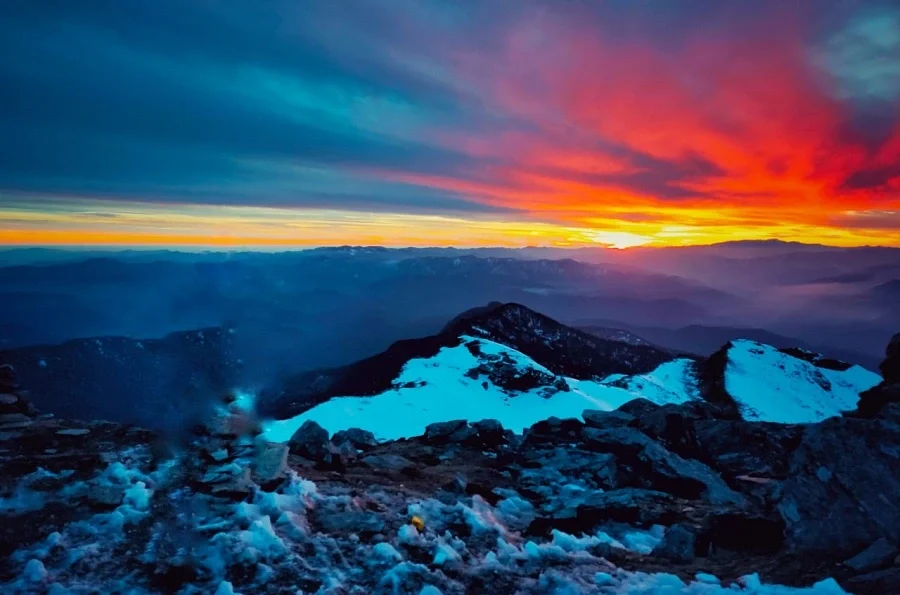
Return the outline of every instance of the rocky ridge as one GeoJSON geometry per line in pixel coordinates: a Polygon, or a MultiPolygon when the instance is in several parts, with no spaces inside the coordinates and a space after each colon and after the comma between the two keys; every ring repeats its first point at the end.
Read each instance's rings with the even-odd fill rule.
{"type": "Polygon", "coordinates": [[[580,419],[547,419],[515,434],[494,421],[455,420],[429,426],[421,436],[379,444],[369,432],[350,428],[331,434],[310,420],[285,445],[261,440],[253,409],[243,398],[228,397],[206,423],[193,429],[181,444],[164,443],[156,433],[116,424],[80,422],[36,415],[8,366],[0,368],[3,415],[13,415],[0,430],[1,581],[7,592],[42,593],[116,592],[247,593],[605,593],[650,592],[667,588],[675,592],[773,592],[762,583],[808,586],[817,593],[885,593],[900,590],[900,534],[900,410],[891,402],[870,417],[835,417],[819,423],[794,425],[744,421],[705,401],[661,406],[639,398],[611,411],[586,410],[580,419]]]}

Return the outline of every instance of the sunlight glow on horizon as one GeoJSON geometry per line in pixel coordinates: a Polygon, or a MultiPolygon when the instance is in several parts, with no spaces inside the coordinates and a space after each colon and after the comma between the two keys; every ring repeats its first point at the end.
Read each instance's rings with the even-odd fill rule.
{"type": "Polygon", "coordinates": [[[0,208],[0,245],[110,246],[277,247],[310,247],[336,245],[495,247],[607,247],[621,249],[643,246],[705,245],[735,240],[760,240],[775,239],[840,246],[883,245],[900,246],[900,237],[886,236],[882,230],[865,228],[866,220],[878,218],[882,214],[862,211],[844,213],[845,217],[859,222],[858,226],[842,227],[785,221],[775,226],[764,222],[751,227],[737,215],[732,220],[726,211],[684,210],[649,211],[647,220],[617,219],[614,212],[603,218],[592,218],[582,225],[527,219],[523,214],[514,219],[483,215],[477,217],[399,213],[375,213],[337,210],[110,201],[87,199],[46,204],[35,198],[0,208]]]}

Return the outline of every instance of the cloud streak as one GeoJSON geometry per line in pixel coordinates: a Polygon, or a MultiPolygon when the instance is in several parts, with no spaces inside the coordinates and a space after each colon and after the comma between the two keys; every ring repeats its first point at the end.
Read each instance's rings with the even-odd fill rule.
{"type": "Polygon", "coordinates": [[[601,233],[631,234],[649,242],[682,243],[768,237],[844,244],[897,243],[890,218],[900,211],[900,79],[900,12],[887,2],[823,3],[666,1],[582,3],[539,0],[449,3],[423,0],[345,2],[155,1],[73,3],[41,0],[0,5],[0,226],[9,228],[0,241],[23,242],[22,201],[48,218],[42,226],[32,218],[34,238],[105,241],[137,241],[147,230],[119,212],[138,205],[180,221],[178,234],[204,239],[210,225],[251,243],[266,237],[246,221],[275,209],[281,220],[332,217],[330,234],[314,236],[325,243],[419,243],[404,227],[444,225],[434,242],[516,244],[533,240],[553,244],[591,243],[601,233]],[[240,208],[241,217],[218,218],[226,208],[240,208]],[[491,233],[460,234],[469,224],[491,233]],[[379,233],[360,231],[365,216],[379,233]]]}

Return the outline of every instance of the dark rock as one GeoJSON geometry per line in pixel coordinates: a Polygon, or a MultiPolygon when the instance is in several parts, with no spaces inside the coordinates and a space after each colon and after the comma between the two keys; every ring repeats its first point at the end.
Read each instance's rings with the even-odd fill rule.
{"type": "Polygon", "coordinates": [[[283,443],[261,442],[257,443],[256,450],[252,466],[252,474],[255,480],[260,483],[265,483],[279,479],[285,476],[288,469],[287,461],[289,450],[288,445],[283,443]]]}
{"type": "Polygon", "coordinates": [[[703,498],[716,503],[741,503],[742,497],[731,489],[714,471],[699,461],[683,458],[670,452],[647,436],[634,428],[622,428],[604,429],[586,428],[582,434],[585,448],[615,454],[620,468],[627,465],[632,471],[631,477],[620,475],[619,479],[633,485],[640,485],[688,499],[703,498]]]}
{"type": "MultiPolygon", "coordinates": [[[[782,478],[787,475],[789,457],[799,444],[802,434],[802,426],[760,422],[748,422],[741,420],[697,420],[692,426],[699,450],[698,457],[730,479],[742,477],[769,478],[782,478]]],[[[739,480],[733,483],[749,488],[746,481],[739,480]]]]}
{"type": "Polygon", "coordinates": [[[345,442],[360,450],[367,450],[379,445],[373,433],[368,431],[357,428],[353,428],[346,430],[342,430],[334,434],[331,441],[336,445],[340,446],[345,442]]]}
{"type": "Polygon", "coordinates": [[[628,427],[621,427],[602,429],[588,427],[584,429],[581,435],[582,442],[586,448],[603,452],[610,452],[617,455],[628,456],[636,455],[641,450],[646,447],[655,444],[652,439],[636,429],[628,427]]]}
{"type": "Polygon", "coordinates": [[[348,465],[354,464],[358,457],[358,450],[348,442],[344,442],[337,446],[330,442],[327,446],[327,452],[322,458],[322,462],[329,468],[340,471],[344,471],[348,465]]]}
{"type": "Polygon", "coordinates": [[[773,555],[782,548],[785,538],[784,534],[785,524],[780,518],[763,516],[753,512],[737,511],[735,512],[714,512],[705,522],[705,533],[697,537],[704,539],[714,549],[719,548],[762,555],[773,555]]]}
{"type": "Polygon", "coordinates": [[[212,495],[223,498],[239,501],[246,499],[255,488],[251,479],[251,468],[242,468],[240,472],[232,475],[223,481],[215,483],[209,487],[209,491],[212,495]]]}
{"type": "Polygon", "coordinates": [[[0,389],[4,392],[13,390],[18,387],[16,381],[17,379],[15,370],[11,364],[0,364],[0,389]]]}
{"type": "Polygon", "coordinates": [[[471,424],[472,428],[477,432],[477,440],[480,445],[487,447],[495,447],[509,442],[509,433],[505,430],[498,420],[494,419],[485,419],[471,424]]]}
{"type": "Polygon", "coordinates": [[[540,444],[549,441],[556,441],[561,439],[568,440],[575,440],[581,433],[584,428],[584,424],[578,419],[573,418],[561,419],[557,417],[552,417],[538,422],[523,432],[525,437],[524,442],[532,444],[540,444]]]}
{"type": "Polygon", "coordinates": [[[881,569],[891,565],[898,554],[897,548],[890,542],[887,539],[881,538],[867,548],[858,554],[847,560],[843,564],[857,572],[863,573],[881,569]]]}
{"type": "Polygon", "coordinates": [[[857,409],[847,415],[857,417],[864,417],[869,418],[878,416],[884,408],[891,404],[900,403],[900,333],[893,336],[886,349],[886,359],[879,365],[884,381],[878,385],[860,394],[860,399],[857,405],[857,409]]]}
{"type": "Polygon", "coordinates": [[[637,418],[633,425],[649,436],[663,443],[668,449],[681,455],[697,458],[703,454],[697,439],[695,426],[698,421],[714,419],[716,417],[714,412],[715,406],[703,401],[694,401],[679,405],[665,405],[644,414],[637,418]]]}
{"type": "Polygon", "coordinates": [[[900,332],[893,336],[886,349],[886,358],[880,366],[880,368],[885,384],[891,384],[900,383],[900,332]]]}
{"type": "Polygon", "coordinates": [[[416,468],[416,464],[404,457],[398,455],[388,454],[378,454],[364,457],[361,462],[365,465],[375,469],[394,471],[406,471],[416,468]]]}
{"type": "Polygon", "coordinates": [[[381,516],[373,512],[351,510],[339,511],[322,509],[317,511],[314,517],[316,523],[324,533],[335,533],[346,535],[353,533],[368,533],[373,534],[383,532],[385,523],[381,516]]]}
{"type": "Polygon", "coordinates": [[[428,442],[444,443],[451,442],[451,436],[465,434],[469,423],[465,420],[454,420],[450,421],[434,423],[427,426],[425,432],[424,437],[428,442]]]}
{"type": "Polygon", "coordinates": [[[879,416],[888,405],[900,403],[900,383],[890,384],[882,383],[864,392],[860,393],[860,397],[856,410],[848,414],[849,416],[870,418],[879,416]]]}
{"type": "Polygon", "coordinates": [[[665,493],[652,490],[628,488],[605,492],[597,492],[590,495],[583,504],[578,507],[574,524],[584,527],[582,531],[605,522],[618,522],[643,525],[660,524],[670,524],[677,515],[674,511],[676,499],[665,493]]]}
{"type": "Polygon", "coordinates": [[[900,564],[893,567],[855,576],[840,582],[849,592],[860,594],[865,594],[880,595],[892,593],[900,593],[900,564]]]}
{"type": "Polygon", "coordinates": [[[725,371],[728,361],[728,352],[732,346],[731,341],[701,363],[697,364],[697,372],[701,397],[707,402],[717,406],[718,416],[725,419],[741,419],[740,409],[738,405],[727,391],[725,385],[725,371]]]}
{"type": "Polygon", "coordinates": [[[645,464],[651,487],[683,498],[694,499],[702,498],[716,504],[739,504],[743,502],[743,497],[732,489],[711,469],[699,461],[683,458],[668,451],[658,444],[654,444],[643,449],[637,459],[645,464]]]}
{"type": "Polygon", "coordinates": [[[70,428],[56,431],[56,435],[63,436],[83,436],[89,434],[90,430],[86,428],[70,428]]]}
{"type": "Polygon", "coordinates": [[[587,409],[582,414],[583,419],[586,426],[591,428],[604,429],[627,426],[636,419],[634,416],[622,410],[608,411],[604,411],[592,409],[587,409]]]}
{"type": "Polygon", "coordinates": [[[5,429],[12,429],[26,427],[32,424],[32,419],[28,416],[21,413],[11,413],[7,414],[0,414],[0,428],[5,429]]]}
{"type": "Polygon", "coordinates": [[[664,558],[680,564],[688,564],[693,562],[695,557],[696,535],[693,529],[681,524],[676,524],[666,529],[662,542],[653,550],[652,555],[664,558]]]}
{"type": "Polygon", "coordinates": [[[644,398],[638,398],[627,402],[620,406],[617,411],[622,412],[637,417],[658,409],[660,406],[644,398]]]}
{"type": "Polygon", "coordinates": [[[806,427],[800,444],[790,458],[788,475],[783,484],[778,510],[786,524],[786,546],[798,553],[828,552],[834,555],[853,555],[882,537],[897,543],[900,539],[900,425],[889,420],[879,419],[834,418],[806,427]]]}
{"type": "Polygon", "coordinates": [[[329,435],[327,431],[314,421],[308,420],[295,432],[288,442],[289,446],[290,452],[317,461],[322,459],[326,453],[329,442],[329,435]]]}
{"type": "Polygon", "coordinates": [[[98,485],[92,487],[87,493],[87,498],[89,502],[99,509],[111,509],[117,507],[122,501],[124,494],[123,488],[109,485],[98,485]]]}

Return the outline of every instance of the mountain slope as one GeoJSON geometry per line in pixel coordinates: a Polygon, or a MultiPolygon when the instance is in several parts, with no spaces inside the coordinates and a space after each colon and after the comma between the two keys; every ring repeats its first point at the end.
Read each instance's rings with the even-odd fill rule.
{"type": "Polygon", "coordinates": [[[697,388],[692,387],[688,370],[693,361],[681,360],[665,363],[661,368],[669,368],[668,374],[680,377],[678,382],[661,383],[654,375],[648,376],[639,393],[631,386],[615,386],[602,382],[559,376],[521,352],[496,342],[463,334],[458,345],[441,347],[434,356],[410,359],[406,362],[390,387],[379,394],[335,397],[321,403],[294,417],[269,423],[266,430],[267,439],[285,442],[306,420],[313,420],[332,432],[357,427],[373,432],[379,441],[421,435],[429,424],[458,419],[497,419],[504,428],[519,432],[539,421],[552,417],[578,417],[586,409],[612,410],[631,400],[642,396],[658,403],[682,402],[697,397],[697,388]]]}
{"type": "Polygon", "coordinates": [[[437,335],[395,342],[384,352],[350,365],[307,372],[288,378],[276,393],[265,395],[260,404],[262,412],[279,417],[295,415],[334,396],[366,396],[381,393],[398,384],[397,379],[406,363],[412,359],[435,357],[442,348],[458,347],[463,341],[462,336],[476,337],[499,343],[520,352],[553,374],[586,380],[602,378],[612,374],[630,374],[648,372],[662,363],[675,359],[671,353],[649,346],[637,346],[602,339],[572,328],[518,304],[492,303],[485,307],[470,310],[453,319],[437,335]]]}
{"type": "Polygon", "coordinates": [[[235,387],[239,365],[233,353],[233,333],[228,329],[216,327],[193,331],[173,333],[162,338],[138,340],[124,337],[102,337],[72,340],[61,344],[30,347],[0,351],[0,363],[12,364],[18,371],[20,379],[29,387],[32,401],[41,409],[59,416],[80,417],[138,424],[150,428],[174,428],[201,414],[212,397],[218,397],[235,387]]]}
{"type": "Polygon", "coordinates": [[[315,421],[333,433],[354,426],[373,432],[380,441],[420,435],[428,424],[459,419],[496,419],[503,427],[517,432],[549,417],[578,418],[585,409],[610,411],[639,396],[657,404],[674,404],[703,399],[721,406],[723,414],[754,420],[787,423],[815,422],[855,408],[859,393],[879,383],[881,377],[862,368],[799,350],[782,351],[753,341],[733,341],[702,363],[688,358],[670,359],[643,373],[593,374],[589,372],[635,364],[627,356],[635,346],[624,344],[608,349],[604,340],[595,351],[581,333],[513,303],[471,311],[451,321],[440,336],[398,343],[381,355],[347,367],[294,378],[293,382],[310,381],[304,392],[284,392],[263,398],[261,412],[277,419],[266,426],[268,438],[285,442],[305,421],[315,421]],[[368,392],[342,391],[345,387],[364,388],[368,392]],[[375,380],[366,374],[375,371],[375,380]]]}

